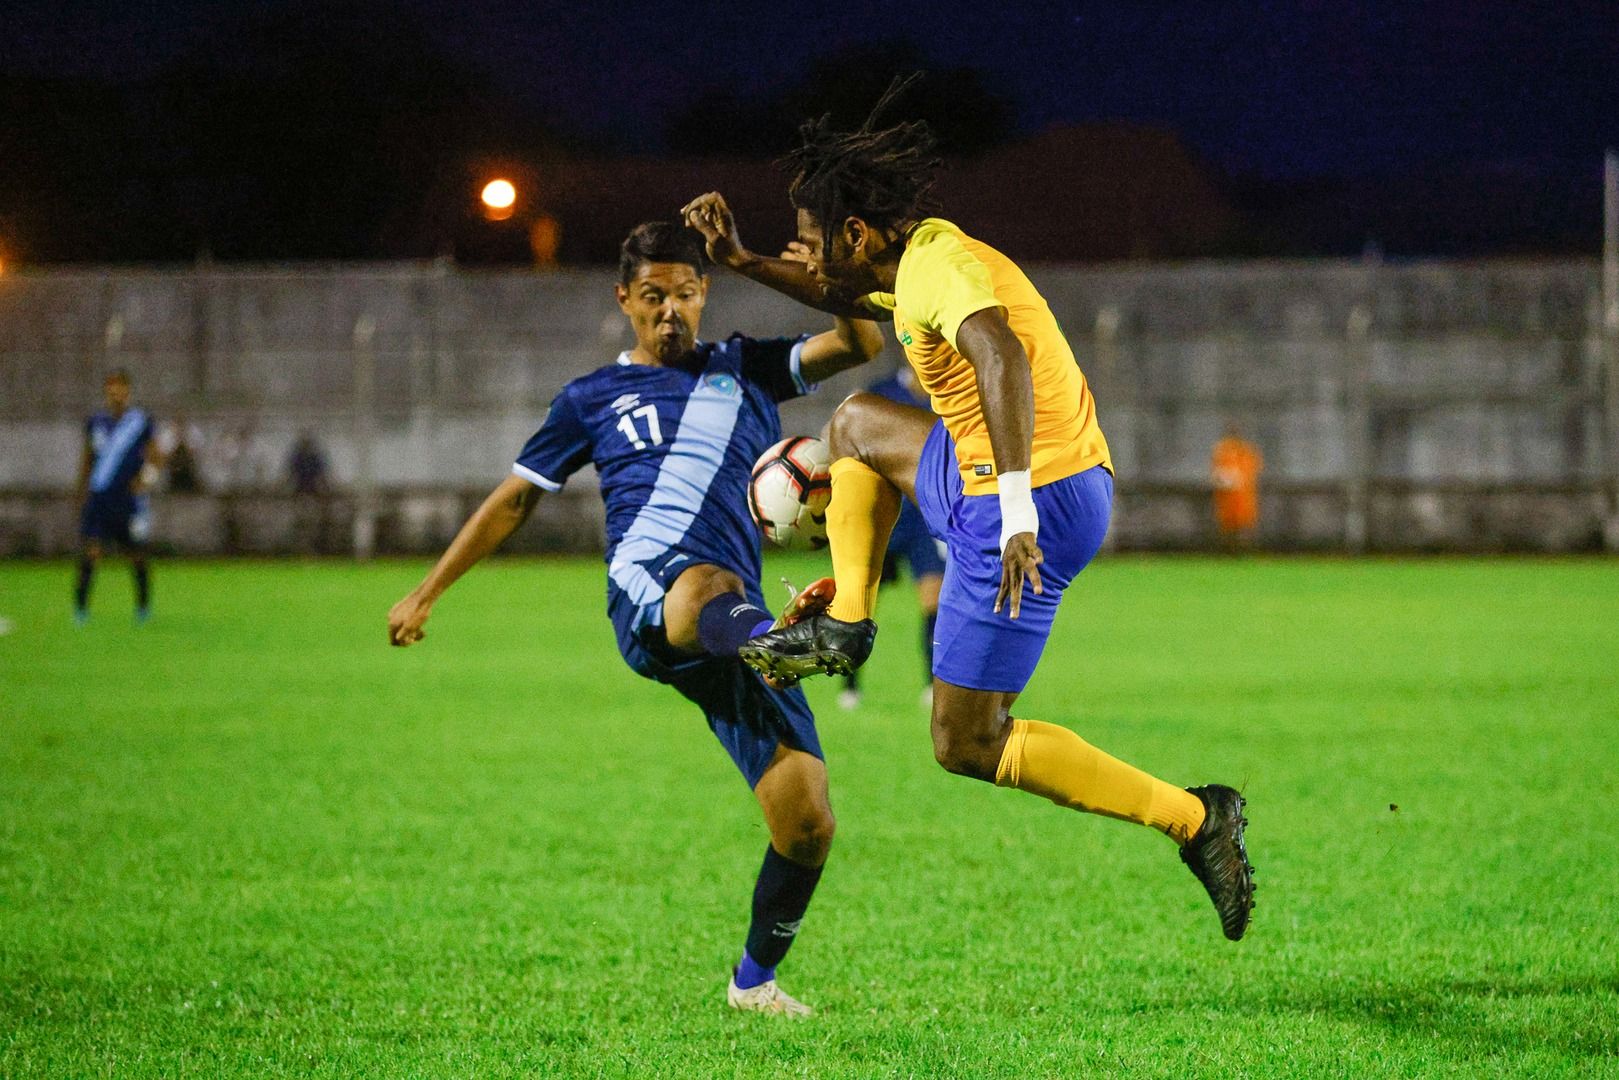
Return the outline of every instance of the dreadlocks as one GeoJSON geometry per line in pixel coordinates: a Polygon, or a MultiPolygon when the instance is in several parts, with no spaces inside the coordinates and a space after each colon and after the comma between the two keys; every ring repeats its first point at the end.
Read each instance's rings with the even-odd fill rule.
{"type": "Polygon", "coordinates": [[[879,231],[926,215],[937,207],[932,194],[940,161],[935,137],[925,121],[902,122],[881,130],[874,127],[879,117],[920,77],[920,73],[894,79],[860,128],[853,132],[834,131],[829,113],[800,126],[801,145],[785,157],[784,164],[797,172],[788,193],[794,206],[817,216],[831,243],[831,232],[846,215],[859,216],[879,231]]]}

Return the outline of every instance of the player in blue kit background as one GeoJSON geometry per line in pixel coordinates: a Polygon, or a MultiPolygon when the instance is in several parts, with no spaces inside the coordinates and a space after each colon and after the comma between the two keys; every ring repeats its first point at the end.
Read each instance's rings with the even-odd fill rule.
{"type": "MultiPolygon", "coordinates": [[[[709,286],[702,238],[676,224],[642,224],[623,242],[616,298],[636,334],[636,345],[610,365],[568,383],[553,401],[543,426],[522,449],[509,476],[476,511],[423,582],[389,611],[389,642],[401,646],[420,641],[433,604],[456,579],[499,546],[530,514],[544,492],[559,491],[571,473],[594,463],[606,507],[608,608],[623,659],[640,675],[669,684],[698,706],[761,804],[771,838],[756,883],[747,944],[726,992],[730,1006],[768,1013],[805,1016],[811,1010],[779,990],[774,976],[799,927],[824,866],[834,832],[826,772],[812,714],[800,690],[773,691],[737,657],[744,641],[774,624],[760,589],[760,534],[746,507],[751,466],[781,435],[777,403],[807,393],[816,381],[869,360],[883,348],[881,334],[871,322],[838,318],[832,331],[813,336],[756,340],[738,334],[716,344],[695,338],[709,286]]],[[[782,618],[782,624],[825,609],[830,581],[805,589],[782,618]]]]}
{"type": "Polygon", "coordinates": [[[118,544],[130,556],[135,588],[135,619],[142,624],[150,617],[151,601],[150,571],[145,550],[150,528],[146,492],[161,463],[161,455],[155,443],[153,422],[147,411],[130,405],[131,385],[128,373],[117,369],[107,375],[103,387],[107,408],[88,417],[77,487],[80,516],[81,549],[74,594],[74,617],[81,625],[88,620],[90,594],[96,567],[108,543],[118,544]]]}
{"type": "MultiPolygon", "coordinates": [[[[898,563],[904,561],[915,585],[922,616],[920,641],[923,659],[921,703],[931,709],[933,699],[932,676],[934,643],[941,588],[946,568],[943,545],[933,537],[917,505],[906,497],[901,503],[899,514],[888,542],[881,580],[884,585],[899,580],[898,563]]],[[[920,393],[909,365],[902,363],[894,373],[869,385],[867,391],[914,409],[928,409],[927,398],[920,393]]],[[[860,674],[858,668],[845,676],[845,685],[838,697],[839,705],[846,709],[857,708],[861,701],[860,674]]]]}

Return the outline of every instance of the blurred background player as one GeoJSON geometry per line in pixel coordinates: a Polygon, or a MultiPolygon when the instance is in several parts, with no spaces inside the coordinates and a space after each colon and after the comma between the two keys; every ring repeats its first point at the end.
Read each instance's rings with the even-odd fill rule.
{"type": "MultiPolygon", "coordinates": [[[[922,617],[921,630],[924,687],[921,694],[922,705],[931,708],[933,700],[932,671],[934,640],[940,590],[945,570],[945,556],[914,502],[907,497],[903,502],[888,545],[883,568],[882,583],[898,582],[899,562],[905,561],[915,585],[922,617]]],[[[926,399],[918,394],[914,374],[908,364],[902,363],[892,375],[870,384],[868,391],[914,409],[927,409],[926,399]]],[[[845,685],[838,698],[841,708],[850,709],[858,707],[862,699],[859,687],[860,671],[856,669],[845,675],[845,685]]]]}
{"type": "Polygon", "coordinates": [[[162,428],[157,437],[158,446],[164,461],[165,491],[174,494],[199,494],[204,490],[198,455],[205,442],[201,428],[183,415],[177,415],[172,422],[162,428]]]}
{"type": "Polygon", "coordinates": [[[162,458],[154,439],[154,424],[145,410],[130,405],[131,383],[128,374],[120,368],[108,374],[103,385],[106,408],[88,417],[76,493],[81,506],[80,521],[81,550],[74,593],[74,617],[81,625],[88,620],[89,602],[96,566],[109,542],[120,546],[130,557],[134,582],[136,622],[143,623],[151,616],[151,583],[146,548],[150,525],[146,493],[161,468],[162,458]]]}
{"type": "Polygon", "coordinates": [[[683,212],[708,241],[711,256],[739,273],[822,311],[893,319],[895,334],[938,415],[865,393],[841,403],[830,424],[832,496],[826,521],[837,592],[828,611],[754,637],[741,652],[746,661],[782,684],[819,672],[846,672],[866,662],[876,638],[874,610],[884,553],[904,496],[916,500],[933,534],[948,544],[948,566],[940,597],[932,730],[936,761],[951,773],[1036,794],[1062,806],[1149,826],[1170,837],[1212,901],[1228,939],[1239,940],[1249,926],[1253,886],[1244,840],[1243,798],[1229,785],[1178,788],[1091,745],[1068,727],[1010,715],[1043,652],[1062,594],[1101,548],[1111,514],[1112,472],[1092,393],[1047,302],[1012,260],[930,212],[939,160],[932,131],[921,121],[877,129],[875,121],[905,85],[896,81],[858,131],[838,132],[827,117],[803,124],[790,197],[798,215],[799,258],[763,258],[746,251],[724,197],[712,192],[688,203],[683,212]]]}
{"type": "Polygon", "coordinates": [[[292,540],[295,550],[312,555],[321,550],[328,523],[328,501],[326,497],[330,492],[329,471],[327,456],[314,432],[306,428],[298,437],[288,455],[286,470],[294,495],[292,540]]]}
{"type": "MultiPolygon", "coordinates": [[[[568,383],[553,401],[544,424],[523,448],[509,476],[470,518],[425,580],[389,612],[389,642],[402,647],[420,640],[434,602],[466,571],[492,552],[526,520],[544,492],[560,491],[570,474],[594,463],[607,516],[608,608],[623,659],[638,675],[671,685],[700,708],[761,805],[771,837],[754,891],[752,924],[726,993],[733,1009],[806,1016],[811,1010],[778,989],[774,970],[793,942],[820,877],[834,833],[824,762],[812,714],[801,690],[773,690],[738,658],[744,641],[775,624],[760,591],[760,534],[748,511],[747,491],[753,462],[781,436],[777,404],[808,392],[817,380],[865,362],[882,350],[882,338],[874,323],[838,318],[832,331],[813,336],[756,340],[737,334],[718,344],[696,340],[708,287],[702,239],[679,225],[659,222],[638,226],[623,243],[616,297],[638,341],[612,364],[568,383]]],[[[782,623],[825,607],[827,581],[800,593],[782,623]]]]}
{"type": "Polygon", "coordinates": [[[1252,546],[1257,533],[1259,518],[1259,478],[1263,468],[1263,457],[1258,446],[1244,438],[1240,426],[1233,422],[1228,424],[1223,437],[1214,445],[1211,455],[1211,475],[1214,520],[1223,545],[1229,550],[1244,550],[1252,546]]]}

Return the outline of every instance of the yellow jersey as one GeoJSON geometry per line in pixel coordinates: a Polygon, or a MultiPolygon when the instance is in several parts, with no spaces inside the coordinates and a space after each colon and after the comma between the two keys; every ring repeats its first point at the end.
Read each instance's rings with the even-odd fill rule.
{"type": "Polygon", "coordinates": [[[1036,487],[1068,477],[1098,464],[1112,466],[1088,385],[1049,306],[1021,270],[1010,259],[941,218],[927,218],[913,228],[899,262],[894,293],[872,293],[863,299],[869,307],[892,310],[895,333],[933,408],[953,438],[966,495],[992,494],[997,491],[993,456],[973,367],[955,345],[959,327],[972,314],[995,306],[1004,309],[1011,329],[1023,346],[1030,360],[1035,404],[1030,482],[1036,487]]]}

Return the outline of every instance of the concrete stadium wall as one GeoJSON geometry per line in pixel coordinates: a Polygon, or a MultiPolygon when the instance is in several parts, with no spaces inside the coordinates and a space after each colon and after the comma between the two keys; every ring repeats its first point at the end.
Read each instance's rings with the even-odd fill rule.
{"type": "MultiPolygon", "coordinates": [[[[1595,261],[1398,265],[1322,262],[1031,268],[1092,382],[1118,468],[1120,501],[1112,541],[1119,546],[1193,548],[1209,544],[1208,452],[1228,421],[1238,421],[1267,456],[1261,543],[1278,548],[1579,550],[1600,544],[1610,475],[1604,448],[1599,274],[1595,261]]],[[[381,550],[427,550],[440,542],[479,492],[496,483],[562,383],[611,360],[631,342],[606,271],[464,272],[443,264],[255,269],[94,270],[0,275],[0,551],[52,553],[72,546],[72,514],[63,497],[76,471],[82,417],[97,405],[101,372],[116,365],[132,371],[138,401],[194,431],[207,497],[164,496],[158,503],[158,535],[178,551],[345,549],[356,507],[348,495],[371,461],[381,550]],[[338,495],[323,501],[319,527],[293,528],[284,464],[292,441],[309,429],[327,450],[338,495]]],[[[827,321],[744,281],[718,274],[704,321],[706,337],[737,330],[757,335],[819,330],[827,321]]],[[[543,512],[525,542],[538,548],[599,545],[599,514],[587,475],[560,511],[543,512]]],[[[871,376],[852,372],[782,411],[787,431],[817,431],[839,399],[871,376]]],[[[900,362],[892,342],[879,366],[900,362]]]]}

